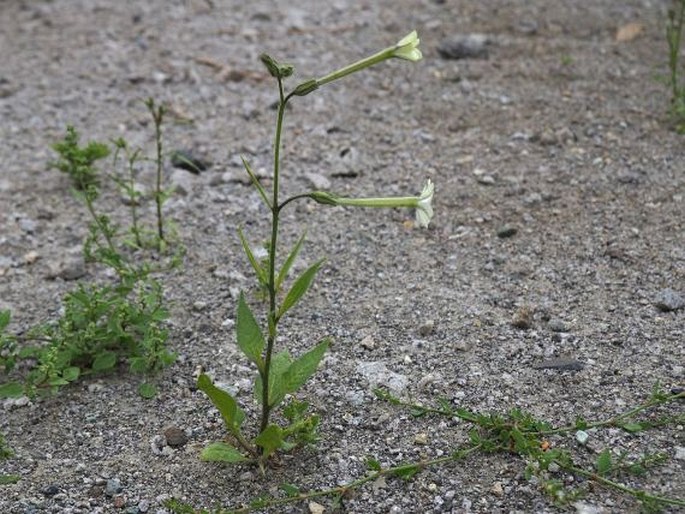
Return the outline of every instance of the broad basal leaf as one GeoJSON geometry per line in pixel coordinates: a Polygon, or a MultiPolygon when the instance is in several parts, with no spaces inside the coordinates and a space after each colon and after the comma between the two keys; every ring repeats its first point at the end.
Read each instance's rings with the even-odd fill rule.
{"type": "Polygon", "coordinates": [[[263,455],[265,458],[273,453],[283,445],[283,438],[282,429],[278,426],[274,424],[270,424],[263,430],[255,440],[255,443],[263,449],[263,455]]]}
{"type": "Polygon", "coordinates": [[[222,462],[234,464],[249,460],[240,451],[226,443],[222,442],[216,442],[210,444],[202,450],[200,457],[203,461],[222,462]]]}
{"type": "Polygon", "coordinates": [[[116,353],[112,352],[103,352],[96,357],[92,364],[92,370],[96,372],[105,371],[111,369],[116,365],[117,361],[117,357],[116,353]]]}
{"type": "Polygon", "coordinates": [[[198,378],[197,387],[207,395],[220,413],[228,430],[234,433],[238,431],[241,424],[244,418],[244,412],[238,406],[235,400],[230,394],[223,390],[214,386],[209,377],[203,373],[198,378]]]}

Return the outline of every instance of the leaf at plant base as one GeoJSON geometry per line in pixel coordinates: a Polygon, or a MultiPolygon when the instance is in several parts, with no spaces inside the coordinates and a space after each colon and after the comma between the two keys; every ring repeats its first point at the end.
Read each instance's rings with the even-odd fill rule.
{"type": "Polygon", "coordinates": [[[279,488],[285,492],[288,497],[294,497],[299,496],[300,492],[299,488],[291,484],[284,483],[279,486],[279,488]]]}
{"type": "Polygon", "coordinates": [[[0,311],[0,332],[1,332],[9,325],[11,317],[11,311],[9,310],[4,310],[0,311]]]}
{"type": "Polygon", "coordinates": [[[148,382],[142,382],[138,388],[138,392],[141,397],[145,399],[151,399],[155,397],[158,391],[157,386],[148,382]]]}
{"type": "Polygon", "coordinates": [[[223,442],[215,442],[210,444],[202,450],[200,457],[202,461],[222,462],[234,464],[250,460],[242,454],[239,450],[228,444],[223,442]]]}
{"type": "Polygon", "coordinates": [[[92,364],[93,371],[98,372],[105,371],[111,369],[116,365],[117,361],[117,357],[116,353],[112,352],[103,352],[96,357],[92,364]]]}
{"type": "Polygon", "coordinates": [[[19,475],[0,475],[0,485],[8,485],[17,483],[21,478],[19,475]]]}
{"type": "Polygon", "coordinates": [[[285,393],[292,393],[297,391],[315,372],[322,358],[330,343],[329,339],[325,339],[315,347],[292,362],[283,376],[285,393]]]}
{"type": "Polygon", "coordinates": [[[596,460],[595,465],[596,470],[599,475],[605,475],[611,470],[612,466],[612,462],[611,455],[609,449],[604,449],[599,455],[596,460]]]}
{"type": "Polygon", "coordinates": [[[280,319],[287,311],[293,307],[306,292],[310,286],[315,276],[325,259],[321,259],[312,265],[299,276],[288,292],[279,310],[277,318],[280,319]]]}
{"type": "MultiPolygon", "coordinates": [[[[269,381],[269,404],[273,407],[282,401],[287,392],[283,387],[283,375],[293,361],[287,349],[272,356],[270,368],[269,381]]],[[[262,391],[263,389],[261,376],[258,376],[255,382],[255,397],[261,404],[262,400],[262,391]]]]}
{"type": "Polygon", "coordinates": [[[25,388],[21,383],[17,382],[10,382],[0,385],[0,398],[18,398],[24,395],[25,388]]]}
{"type": "Polygon", "coordinates": [[[255,440],[255,444],[263,448],[263,457],[265,458],[269,456],[283,445],[283,437],[282,430],[278,425],[270,424],[263,430],[255,440]]]}
{"type": "Polygon", "coordinates": [[[241,293],[239,299],[236,324],[237,340],[238,345],[249,360],[256,364],[259,369],[263,369],[263,363],[261,354],[264,347],[264,338],[260,328],[249,307],[245,301],[243,293],[241,293]]]}
{"type": "Polygon", "coordinates": [[[62,372],[62,378],[67,381],[70,382],[76,381],[80,375],[80,368],[75,366],[66,368],[62,372]]]}
{"type": "Polygon", "coordinates": [[[282,285],[287,276],[299,253],[305,238],[305,233],[299,239],[288,255],[281,268],[278,274],[276,281],[276,292],[280,291],[282,285]]]}
{"type": "Polygon", "coordinates": [[[245,253],[257,276],[259,282],[263,285],[268,285],[268,280],[266,270],[262,266],[255,257],[240,227],[239,226],[238,231],[239,237],[245,253]]]}
{"type": "Polygon", "coordinates": [[[236,402],[230,394],[223,390],[214,386],[209,377],[204,373],[198,376],[197,387],[207,395],[215,406],[219,411],[227,428],[233,433],[237,432],[244,418],[244,412],[238,406],[236,402]]]}
{"type": "Polygon", "coordinates": [[[370,457],[366,459],[366,465],[369,470],[378,472],[382,469],[381,465],[379,461],[373,458],[370,457]]]}

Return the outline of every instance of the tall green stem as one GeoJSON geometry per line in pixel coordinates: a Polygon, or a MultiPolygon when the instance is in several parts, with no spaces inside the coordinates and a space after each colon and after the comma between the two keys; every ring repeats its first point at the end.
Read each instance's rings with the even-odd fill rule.
{"type": "Polygon", "coordinates": [[[278,115],[274,145],[273,197],[271,204],[272,222],[271,237],[269,251],[269,272],[268,281],[269,303],[267,344],[262,375],[262,412],[260,428],[260,434],[268,425],[271,408],[269,404],[269,375],[274,344],[277,336],[277,304],[276,275],[275,271],[277,247],[279,214],[280,210],[279,203],[279,187],[280,153],[282,128],[285,110],[288,98],[284,95],[284,91],[282,79],[278,77],[279,95],[278,115]]]}

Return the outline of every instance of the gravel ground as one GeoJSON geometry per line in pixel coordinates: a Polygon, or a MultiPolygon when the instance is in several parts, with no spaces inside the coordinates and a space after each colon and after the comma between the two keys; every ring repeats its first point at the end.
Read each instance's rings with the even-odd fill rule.
{"type": "MultiPolygon", "coordinates": [[[[0,412],[0,429],[17,455],[0,464],[0,473],[18,473],[19,483],[0,487],[0,513],[163,513],[162,501],[171,495],[198,506],[235,506],[290,482],[304,490],[329,487],[363,476],[368,454],[386,465],[442,455],[468,442],[468,423],[434,417],[412,418],[408,412],[374,399],[373,386],[390,383],[399,395],[428,403],[444,396],[457,406],[485,412],[504,412],[516,405],[555,425],[613,416],[645,400],[657,380],[668,390],[685,382],[685,220],[684,139],[670,130],[664,115],[669,100],[664,86],[653,79],[667,58],[663,29],[667,2],[654,0],[410,1],[210,1],[3,0],[0,4],[0,162],[0,307],[12,309],[14,331],[57,316],[61,298],[76,282],[47,278],[63,265],[75,266],[86,282],[99,278],[101,270],[80,265],[77,256],[86,231],[83,208],[70,196],[68,179],[48,167],[51,145],[71,122],[89,139],[106,140],[120,136],[152,150],[152,128],[140,99],[152,96],[172,109],[164,134],[169,147],[190,149],[214,164],[200,176],[168,168],[167,175],[180,189],[166,207],[188,250],[183,269],[163,278],[172,311],[170,345],[180,358],[160,379],[160,394],[150,402],[136,396],[139,378],[123,372],[77,383],[55,397],[33,402],[6,401],[0,412]],[[224,435],[219,416],[193,382],[198,365],[239,395],[250,415],[256,414],[248,390],[252,372],[233,344],[233,320],[238,290],[254,291],[252,277],[234,230],[241,224],[254,242],[266,238],[268,217],[255,192],[243,180],[239,157],[243,153],[258,171],[269,169],[276,93],[256,58],[263,51],[295,64],[301,79],[326,72],[388,45],[416,27],[425,59],[416,65],[394,60],[295,100],[286,117],[283,194],[319,187],[350,195],[414,195],[428,176],[436,183],[435,220],[428,230],[412,229],[412,212],[345,210],[301,203],[283,215],[283,243],[292,243],[305,228],[309,235],[299,268],[326,254],[329,258],[308,299],[283,325],[281,342],[297,354],[328,334],[335,342],[303,396],[322,414],[321,444],[289,458],[264,478],[255,470],[199,462],[199,449],[224,435]],[[184,431],[189,441],[176,449],[166,445],[164,433],[171,426],[184,431]],[[456,60],[454,38],[474,33],[467,57],[456,60]],[[567,358],[577,369],[540,369],[541,362],[567,358]],[[665,294],[671,310],[656,307],[665,294]],[[631,23],[635,33],[616,31],[631,23]]],[[[409,481],[391,480],[362,488],[345,503],[347,513],[449,512],[562,512],[523,473],[524,464],[512,455],[476,455],[463,462],[432,468],[409,481]]],[[[563,440],[587,464],[604,447],[633,456],[662,451],[670,460],[640,478],[625,477],[626,484],[685,499],[685,429],[673,425],[633,435],[614,430],[597,431],[585,449],[563,440]]],[[[640,506],[628,496],[591,486],[582,502],[565,510],[589,513],[637,512],[640,506]]],[[[315,512],[317,506],[298,505],[273,512],[315,512]]],[[[682,415],[682,402],[666,412],[682,415]]]]}

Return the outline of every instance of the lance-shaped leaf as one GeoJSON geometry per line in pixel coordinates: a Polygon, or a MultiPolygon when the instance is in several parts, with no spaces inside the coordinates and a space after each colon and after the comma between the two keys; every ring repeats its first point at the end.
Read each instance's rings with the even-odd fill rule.
{"type": "Polygon", "coordinates": [[[304,354],[294,361],[290,365],[283,375],[283,387],[286,393],[294,393],[314,374],[322,358],[330,343],[330,340],[326,339],[312,349],[304,354]]]}
{"type": "Polygon", "coordinates": [[[279,319],[290,309],[294,306],[307,291],[320,267],[323,263],[325,259],[321,259],[312,265],[299,276],[288,292],[279,310],[277,319],[279,319]]]}
{"type": "Polygon", "coordinates": [[[233,433],[237,433],[245,415],[243,411],[238,406],[236,401],[230,394],[223,390],[214,386],[209,377],[203,373],[198,378],[197,387],[207,395],[220,413],[228,430],[233,433]]]}
{"type": "Polygon", "coordinates": [[[264,189],[259,180],[244,157],[240,156],[246,171],[255,187],[258,191],[262,199],[265,203],[268,208],[271,209],[271,203],[264,189]]]}
{"type": "Polygon", "coordinates": [[[268,279],[266,270],[262,266],[259,262],[254,255],[249,244],[246,239],[240,227],[238,227],[238,232],[240,240],[246,255],[256,274],[260,284],[266,286],[268,283],[268,279]]]}
{"type": "Polygon", "coordinates": [[[287,257],[283,265],[278,274],[276,281],[276,286],[275,288],[277,292],[280,291],[282,285],[294,263],[298,255],[305,238],[305,234],[303,234],[297,242],[287,257]]]}
{"type": "Polygon", "coordinates": [[[239,299],[237,314],[236,328],[237,336],[237,344],[250,361],[256,364],[261,371],[263,368],[262,352],[264,347],[264,338],[260,328],[249,307],[245,301],[243,293],[241,293],[239,299]]]}
{"type": "Polygon", "coordinates": [[[283,445],[283,436],[282,429],[278,426],[274,424],[270,424],[263,430],[255,440],[255,443],[263,449],[263,457],[266,458],[272,454],[283,445]]]}
{"type": "MultiPolygon", "coordinates": [[[[269,388],[268,403],[271,408],[282,401],[286,393],[283,386],[283,376],[293,361],[288,351],[283,351],[273,355],[270,366],[269,381],[269,388]]],[[[258,376],[255,382],[255,397],[261,403],[263,400],[263,384],[262,377],[258,376]]]]}
{"type": "Polygon", "coordinates": [[[231,463],[233,464],[243,462],[249,460],[240,451],[226,443],[222,442],[214,442],[203,449],[200,456],[201,460],[206,461],[231,463]]]}

